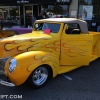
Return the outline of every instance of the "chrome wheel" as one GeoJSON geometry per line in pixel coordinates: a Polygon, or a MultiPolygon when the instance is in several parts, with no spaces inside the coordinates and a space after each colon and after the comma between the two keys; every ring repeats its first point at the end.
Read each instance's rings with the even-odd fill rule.
{"type": "Polygon", "coordinates": [[[45,67],[42,66],[38,68],[33,72],[32,77],[33,84],[37,86],[43,86],[41,85],[45,84],[46,80],[47,81],[49,73],[48,74],[48,69],[45,67]]]}

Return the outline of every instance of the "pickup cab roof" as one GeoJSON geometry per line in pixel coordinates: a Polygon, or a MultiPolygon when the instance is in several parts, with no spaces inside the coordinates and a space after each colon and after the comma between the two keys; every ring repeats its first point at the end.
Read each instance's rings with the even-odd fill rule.
{"type": "Polygon", "coordinates": [[[79,24],[81,31],[81,32],[85,33],[89,33],[88,32],[87,22],[79,19],[73,18],[48,18],[46,19],[36,20],[38,23],[38,21],[49,22],[59,22],[67,24],[68,23],[75,23],[79,24]]]}

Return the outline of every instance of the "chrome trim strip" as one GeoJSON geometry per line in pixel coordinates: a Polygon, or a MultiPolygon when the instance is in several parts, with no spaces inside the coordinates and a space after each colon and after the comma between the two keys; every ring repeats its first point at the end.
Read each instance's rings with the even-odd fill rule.
{"type": "Polygon", "coordinates": [[[16,86],[12,83],[4,81],[0,79],[0,84],[11,87],[12,87],[16,86]]]}

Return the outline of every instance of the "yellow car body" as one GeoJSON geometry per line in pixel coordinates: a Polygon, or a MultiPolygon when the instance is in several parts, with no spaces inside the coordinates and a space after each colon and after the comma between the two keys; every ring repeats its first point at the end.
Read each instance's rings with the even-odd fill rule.
{"type": "MultiPolygon", "coordinates": [[[[21,85],[22,84],[32,75],[40,81],[39,78],[43,77],[45,79],[44,83],[39,83],[36,81],[33,82],[37,88],[43,86],[49,77],[45,75],[49,75],[55,77],[56,75],[68,72],[82,66],[88,66],[90,62],[100,57],[100,33],[96,32],[88,32],[87,26],[86,22],[81,20],[70,18],[50,18],[52,19],[47,19],[37,20],[34,25],[32,33],[19,35],[14,36],[10,37],[0,40],[0,51],[1,49],[0,56],[0,61],[3,65],[0,65],[1,70],[2,70],[7,78],[9,78],[10,82],[5,82],[4,80],[0,79],[0,83],[4,85],[13,86],[21,85]],[[69,29],[68,24],[72,29],[73,25],[75,28],[77,26],[81,29],[75,30],[76,34],[74,33],[67,32],[65,31],[69,29]],[[45,68],[48,70],[42,69],[45,70],[45,74],[36,70],[37,69],[42,67],[40,66],[46,66],[45,68]],[[41,30],[40,27],[41,25],[44,25],[41,30]],[[36,76],[37,72],[38,73],[37,78],[36,76]],[[47,26],[47,25],[51,27],[48,28],[47,26]],[[43,28],[47,27],[46,29],[43,28]],[[35,70],[37,71],[34,73],[35,70]],[[74,25],[76,23],[78,24],[74,25]],[[39,74],[42,73],[42,75],[39,74]]],[[[31,80],[34,77],[32,76],[31,80]]]]}

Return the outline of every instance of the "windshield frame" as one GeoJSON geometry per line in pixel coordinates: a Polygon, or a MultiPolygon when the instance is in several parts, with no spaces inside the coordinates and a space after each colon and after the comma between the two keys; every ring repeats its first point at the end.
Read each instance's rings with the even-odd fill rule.
{"type": "Polygon", "coordinates": [[[49,21],[44,22],[44,21],[37,21],[34,23],[33,29],[34,31],[44,31],[45,29],[50,29],[52,33],[58,33],[60,31],[61,23],[58,23],[58,22],[49,22],[49,21]],[[39,23],[42,24],[43,23],[43,25],[46,25],[47,24],[50,27],[44,28],[44,26],[42,26],[42,28],[41,29],[36,29],[36,26],[34,25],[39,24],[39,23]],[[54,31],[55,30],[55,27],[57,27],[58,28],[58,30],[54,31]],[[53,26],[53,25],[55,25],[53,26]],[[54,26],[56,26],[54,27],[54,26]],[[51,25],[51,26],[50,25],[51,25]],[[51,29],[52,28],[52,29],[51,29]]]}

